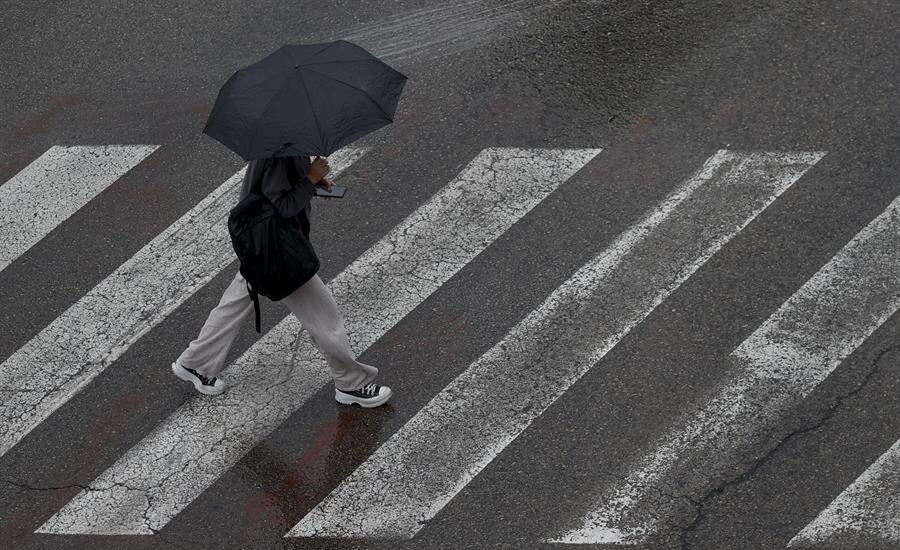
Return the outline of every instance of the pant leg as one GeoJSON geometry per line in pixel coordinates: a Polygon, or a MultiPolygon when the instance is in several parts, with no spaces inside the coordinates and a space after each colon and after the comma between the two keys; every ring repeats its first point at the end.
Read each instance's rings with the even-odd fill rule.
{"type": "Polygon", "coordinates": [[[343,319],[331,292],[324,284],[318,274],[302,286],[286,297],[282,301],[299,320],[328,362],[337,389],[352,391],[360,388],[374,379],[379,371],[376,367],[358,362],[350,346],[343,319]]]}
{"type": "Polygon", "coordinates": [[[222,370],[228,352],[240,329],[254,310],[253,304],[246,287],[246,282],[238,270],[233,280],[225,291],[218,304],[210,313],[197,338],[190,343],[187,349],[183,351],[179,358],[181,365],[195,370],[202,375],[212,379],[222,370]]]}

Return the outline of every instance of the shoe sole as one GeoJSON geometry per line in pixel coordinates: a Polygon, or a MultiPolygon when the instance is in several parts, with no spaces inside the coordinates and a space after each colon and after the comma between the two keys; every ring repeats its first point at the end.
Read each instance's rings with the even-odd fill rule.
{"type": "Polygon", "coordinates": [[[380,406],[387,402],[392,395],[392,391],[388,390],[384,395],[380,395],[376,397],[368,399],[362,399],[347,395],[335,389],[335,398],[337,402],[346,405],[358,405],[364,408],[372,408],[380,406]]]}
{"type": "Polygon", "coordinates": [[[182,380],[192,383],[197,391],[206,395],[219,395],[226,389],[224,384],[220,387],[213,386],[212,388],[204,385],[195,377],[189,372],[175,362],[172,362],[172,370],[175,375],[182,380]]]}

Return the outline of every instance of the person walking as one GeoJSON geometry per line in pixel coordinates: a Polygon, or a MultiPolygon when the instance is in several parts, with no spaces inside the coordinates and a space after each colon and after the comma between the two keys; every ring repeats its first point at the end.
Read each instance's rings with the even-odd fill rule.
{"type": "MultiPolygon", "coordinates": [[[[389,387],[375,384],[378,368],[357,361],[350,346],[343,319],[331,293],[317,274],[281,300],[299,320],[327,361],[335,384],[335,400],[346,405],[356,404],[368,408],[380,406],[387,402],[393,393],[389,387]]],[[[172,364],[172,370],[178,378],[192,383],[198,392],[208,395],[219,395],[226,389],[226,384],[218,375],[223,368],[226,356],[240,328],[248,319],[254,309],[245,278],[238,271],[217,305],[210,313],[199,334],[172,364]]],[[[280,218],[295,218],[304,234],[309,237],[311,204],[317,185],[331,190],[335,183],[325,177],[331,169],[326,158],[318,157],[312,163],[307,155],[274,157],[252,160],[248,164],[240,195],[241,200],[252,190],[260,191],[271,203],[280,218]]]]}

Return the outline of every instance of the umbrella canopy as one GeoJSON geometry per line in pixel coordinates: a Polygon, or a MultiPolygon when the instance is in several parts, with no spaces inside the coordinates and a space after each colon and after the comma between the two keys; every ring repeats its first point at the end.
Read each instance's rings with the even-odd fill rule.
{"type": "Polygon", "coordinates": [[[203,131],[234,151],[247,161],[274,156],[314,155],[327,157],[336,150],[367,134],[392,122],[399,98],[407,78],[359,46],[344,40],[334,42],[303,45],[285,45],[260,61],[234,73],[222,87],[203,131]]]}

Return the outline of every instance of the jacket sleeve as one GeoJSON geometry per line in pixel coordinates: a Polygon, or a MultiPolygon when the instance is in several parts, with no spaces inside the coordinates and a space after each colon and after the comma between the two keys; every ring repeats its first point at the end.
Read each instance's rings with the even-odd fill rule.
{"type": "Polygon", "coordinates": [[[293,184],[289,165],[283,158],[277,158],[265,169],[261,185],[262,192],[273,205],[279,216],[283,218],[290,218],[297,215],[306,208],[315,192],[315,186],[305,174],[294,174],[300,176],[300,180],[293,184]]]}

